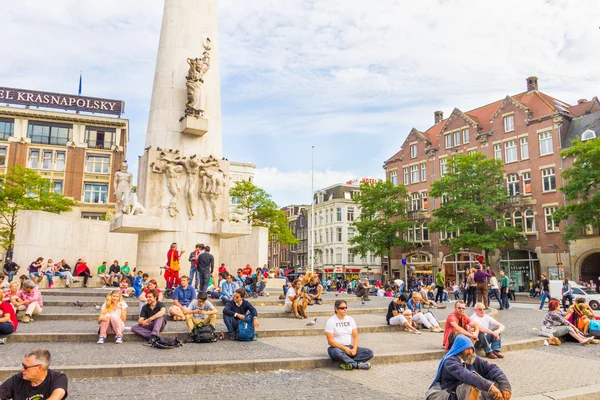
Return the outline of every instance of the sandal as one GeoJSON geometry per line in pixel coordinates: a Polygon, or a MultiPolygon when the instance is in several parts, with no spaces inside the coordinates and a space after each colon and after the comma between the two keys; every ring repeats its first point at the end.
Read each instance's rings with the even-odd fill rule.
{"type": "Polygon", "coordinates": [[[296,314],[295,317],[297,319],[303,319],[303,317],[298,314],[296,314]]]}

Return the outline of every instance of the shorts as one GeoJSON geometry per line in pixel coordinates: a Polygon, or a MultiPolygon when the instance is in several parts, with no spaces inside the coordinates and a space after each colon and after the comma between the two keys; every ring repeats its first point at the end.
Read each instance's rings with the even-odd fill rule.
{"type": "Polygon", "coordinates": [[[284,305],[284,311],[287,313],[292,313],[293,311],[293,304],[294,303],[290,302],[284,305]]]}

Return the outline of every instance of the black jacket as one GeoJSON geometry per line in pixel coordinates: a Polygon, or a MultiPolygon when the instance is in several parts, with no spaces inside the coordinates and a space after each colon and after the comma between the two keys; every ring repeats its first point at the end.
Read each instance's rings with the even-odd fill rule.
{"type": "Polygon", "coordinates": [[[223,315],[232,317],[236,314],[245,315],[248,311],[254,317],[258,317],[257,311],[253,305],[247,300],[243,300],[239,307],[235,303],[232,299],[226,305],[223,310],[223,315]]]}
{"type": "Polygon", "coordinates": [[[212,274],[214,270],[214,259],[213,255],[208,252],[204,252],[198,256],[198,262],[197,262],[199,271],[200,270],[205,270],[209,269],[212,274]]]}

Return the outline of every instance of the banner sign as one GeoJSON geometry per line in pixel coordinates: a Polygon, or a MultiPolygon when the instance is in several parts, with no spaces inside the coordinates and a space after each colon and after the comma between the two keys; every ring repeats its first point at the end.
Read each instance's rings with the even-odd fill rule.
{"type": "Polygon", "coordinates": [[[36,107],[41,107],[80,111],[105,114],[120,115],[124,112],[124,101],[64,94],[0,87],[0,104],[15,104],[36,107]]]}

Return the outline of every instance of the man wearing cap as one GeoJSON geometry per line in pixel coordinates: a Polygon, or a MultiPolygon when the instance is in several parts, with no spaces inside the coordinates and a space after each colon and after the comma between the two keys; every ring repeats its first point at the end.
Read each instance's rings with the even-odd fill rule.
{"type": "Polygon", "coordinates": [[[472,340],[464,335],[458,335],[452,347],[439,364],[436,376],[426,394],[426,400],[466,400],[473,399],[496,400],[510,400],[512,396],[510,384],[506,376],[497,365],[490,363],[476,356],[472,340]]]}

